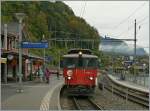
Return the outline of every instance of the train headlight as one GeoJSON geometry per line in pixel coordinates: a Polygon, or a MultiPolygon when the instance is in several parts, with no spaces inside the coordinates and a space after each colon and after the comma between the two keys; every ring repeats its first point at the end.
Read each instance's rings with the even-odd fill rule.
{"type": "Polygon", "coordinates": [[[93,77],[88,78],[91,80],[93,80],[93,77]]]}
{"type": "Polygon", "coordinates": [[[67,76],[72,76],[73,72],[72,70],[68,70],[67,72],[67,76]]]}
{"type": "Polygon", "coordinates": [[[69,76],[68,79],[69,80],[72,78],[69,76]]]}
{"type": "Polygon", "coordinates": [[[80,50],[79,55],[82,55],[82,52],[80,50]]]}
{"type": "Polygon", "coordinates": [[[80,50],[79,55],[80,58],[82,56],[82,52],[80,50]]]}

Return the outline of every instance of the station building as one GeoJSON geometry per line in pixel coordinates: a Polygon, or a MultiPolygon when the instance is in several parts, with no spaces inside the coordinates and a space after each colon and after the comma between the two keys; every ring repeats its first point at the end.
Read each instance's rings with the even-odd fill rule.
{"type": "MultiPolygon", "coordinates": [[[[7,24],[1,24],[1,60],[1,81],[6,83],[10,81],[17,81],[18,79],[19,69],[19,49],[18,51],[19,43],[19,24],[17,23],[11,23],[7,24]]],[[[34,72],[41,66],[42,66],[43,62],[43,58],[36,56],[30,55],[28,49],[22,49],[22,69],[23,77],[22,77],[24,81],[27,80],[33,76],[34,76],[34,72]]],[[[26,30],[25,31],[25,27],[23,25],[22,32],[22,39],[23,41],[28,40],[29,37],[26,30]]]]}

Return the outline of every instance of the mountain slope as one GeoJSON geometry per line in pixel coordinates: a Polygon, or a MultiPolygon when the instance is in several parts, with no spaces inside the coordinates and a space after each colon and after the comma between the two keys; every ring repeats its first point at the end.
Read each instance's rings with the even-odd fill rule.
{"type": "MultiPolygon", "coordinates": [[[[78,39],[87,38],[95,39],[97,42],[99,39],[99,35],[96,29],[95,28],[90,26],[83,18],[77,17],[74,14],[70,7],[69,7],[65,4],[62,2],[58,1],[55,3],[53,3],[46,1],[2,1],[2,14],[1,12],[2,18],[2,22],[6,22],[4,23],[16,21],[15,16],[14,18],[14,13],[19,12],[23,12],[26,14],[26,18],[24,20],[25,25],[30,37],[29,40],[32,41],[40,41],[42,38],[43,33],[47,39],[52,38],[74,38],[78,39]]],[[[94,47],[98,49],[98,43],[96,43],[94,47]]]]}
{"type": "MultiPolygon", "coordinates": [[[[88,38],[89,39],[93,39],[96,41],[94,45],[94,49],[98,51],[99,41],[99,35],[97,30],[93,27],[88,24],[83,18],[77,17],[75,15],[71,8],[67,6],[67,5],[60,1],[53,3],[46,1],[2,1],[1,4],[1,17],[2,23],[17,22],[18,22],[15,17],[14,14],[18,12],[22,12],[26,14],[26,17],[25,17],[23,22],[28,33],[28,37],[27,41],[38,42],[42,40],[43,38],[43,34],[45,35],[45,39],[50,40],[48,39],[55,38],[72,38],[77,40],[82,39],[88,38]]],[[[64,48],[66,47],[60,47],[60,46],[59,42],[58,44],[57,42],[55,47],[51,47],[48,49],[46,49],[46,56],[52,56],[53,58],[53,63],[54,65],[58,64],[59,52],[60,51],[64,53],[68,50],[64,48]]],[[[30,49],[29,52],[36,55],[43,56],[43,53],[42,49],[30,49]]],[[[88,46],[90,44],[88,44],[84,42],[84,47],[88,46]]]]}

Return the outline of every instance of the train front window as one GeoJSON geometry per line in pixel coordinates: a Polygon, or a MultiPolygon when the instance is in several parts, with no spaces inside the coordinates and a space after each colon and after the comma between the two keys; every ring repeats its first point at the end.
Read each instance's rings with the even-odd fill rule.
{"type": "Polygon", "coordinates": [[[95,58],[79,58],[78,61],[78,67],[89,68],[96,68],[97,66],[97,59],[95,58]]]}
{"type": "Polygon", "coordinates": [[[87,67],[93,67],[93,68],[97,67],[97,59],[93,58],[90,58],[88,61],[87,67]]]}
{"type": "Polygon", "coordinates": [[[63,62],[64,67],[71,68],[76,68],[74,67],[83,68],[96,68],[97,66],[97,59],[95,58],[65,58],[64,60],[64,64],[63,62]]]}
{"type": "Polygon", "coordinates": [[[77,59],[75,58],[65,58],[64,63],[64,67],[71,68],[75,68],[76,67],[76,63],[77,59]]]}

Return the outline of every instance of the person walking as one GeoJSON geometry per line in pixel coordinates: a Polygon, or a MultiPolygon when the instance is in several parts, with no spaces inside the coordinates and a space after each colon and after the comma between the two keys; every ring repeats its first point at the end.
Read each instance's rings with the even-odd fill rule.
{"type": "Polygon", "coordinates": [[[40,68],[36,69],[35,74],[35,80],[38,81],[39,75],[39,69],[40,68]]]}
{"type": "Polygon", "coordinates": [[[46,83],[50,83],[50,75],[51,73],[48,69],[47,67],[45,70],[45,73],[46,83]]]}
{"type": "Polygon", "coordinates": [[[42,68],[40,68],[39,71],[40,82],[43,82],[43,76],[44,74],[42,68]]]}

